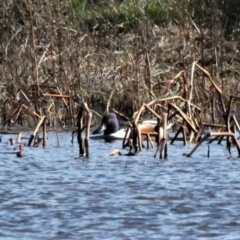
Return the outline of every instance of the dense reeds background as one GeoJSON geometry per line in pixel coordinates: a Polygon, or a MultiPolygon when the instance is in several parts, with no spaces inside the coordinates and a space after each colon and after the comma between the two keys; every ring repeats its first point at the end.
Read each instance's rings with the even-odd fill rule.
{"type": "MultiPolygon", "coordinates": [[[[225,1],[213,0],[207,1],[189,0],[154,0],[150,1],[138,0],[94,0],[51,0],[5,0],[0,2],[0,20],[1,36],[0,56],[1,90],[0,101],[2,106],[7,103],[7,98],[17,99],[20,89],[31,97],[31,84],[58,86],[62,93],[71,95],[75,103],[87,102],[90,108],[100,113],[106,110],[108,100],[110,100],[110,107],[126,114],[129,108],[136,110],[144,103],[160,97],[182,94],[182,82],[178,81],[168,92],[162,92],[166,84],[181,70],[186,70],[189,78],[193,61],[197,60],[199,64],[209,72],[218,85],[223,91],[226,102],[230,94],[237,95],[240,90],[239,80],[240,72],[240,27],[239,23],[240,5],[235,1],[225,1]]],[[[208,81],[201,72],[196,71],[194,77],[195,98],[191,101],[203,108],[203,114],[214,108],[218,100],[212,100],[216,94],[208,81]]],[[[52,100],[43,100],[39,98],[36,102],[41,105],[52,100]]]]}

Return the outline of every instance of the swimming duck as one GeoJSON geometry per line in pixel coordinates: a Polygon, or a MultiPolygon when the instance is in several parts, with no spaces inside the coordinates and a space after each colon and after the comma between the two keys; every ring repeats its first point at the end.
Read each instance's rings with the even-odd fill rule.
{"type": "MultiPolygon", "coordinates": [[[[104,138],[108,140],[123,140],[125,136],[126,132],[126,129],[119,129],[119,122],[117,117],[115,113],[110,112],[110,113],[105,114],[102,118],[101,124],[100,125],[97,129],[92,132],[91,137],[95,139],[104,138]]],[[[140,127],[142,135],[143,134],[157,132],[159,127],[157,124],[157,120],[153,119],[154,120],[146,120],[142,122],[141,121],[140,127]]],[[[162,139],[163,133],[163,129],[164,128],[160,127],[160,133],[162,139]]],[[[169,124],[167,127],[168,131],[172,126],[173,124],[169,124]]]]}
{"type": "Polygon", "coordinates": [[[97,129],[92,132],[92,135],[97,135],[101,134],[102,136],[102,131],[104,136],[108,136],[112,134],[117,132],[119,129],[119,123],[117,117],[115,113],[106,113],[103,117],[100,125],[97,129]]]}
{"type": "MultiPolygon", "coordinates": [[[[19,157],[24,157],[23,151],[24,147],[24,144],[20,144],[18,148],[20,149],[18,150],[20,151],[16,152],[16,156],[19,157]]],[[[16,148],[15,147],[15,149],[16,149],[16,148]]]]}
{"type": "Polygon", "coordinates": [[[134,152],[129,151],[129,152],[124,154],[118,149],[116,149],[106,155],[107,156],[117,156],[115,155],[120,156],[124,156],[122,155],[127,156],[138,156],[139,154],[139,152],[134,153],[134,152]]]}

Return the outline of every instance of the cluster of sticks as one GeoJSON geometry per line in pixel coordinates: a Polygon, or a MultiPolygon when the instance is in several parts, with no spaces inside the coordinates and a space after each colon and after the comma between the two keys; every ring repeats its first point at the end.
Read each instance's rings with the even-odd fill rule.
{"type": "Polygon", "coordinates": [[[26,94],[22,89],[17,93],[16,98],[11,97],[7,98],[3,104],[1,118],[3,127],[15,127],[15,123],[17,127],[21,126],[30,126],[29,122],[24,122],[23,124],[23,119],[27,119],[32,121],[36,126],[32,134],[29,139],[28,146],[32,145],[37,147],[41,141],[43,146],[47,146],[46,126],[48,122],[48,124],[57,128],[57,122],[63,121],[63,117],[66,123],[68,119],[68,124],[73,125],[75,122],[74,114],[75,110],[73,102],[72,97],[69,95],[62,94],[59,88],[55,86],[45,85],[43,84],[39,86],[35,85],[31,85],[29,89],[26,94]],[[39,138],[39,130],[42,125],[43,138],[39,138]],[[64,118],[59,109],[65,109],[65,113],[64,118]],[[61,102],[58,102],[60,98],[61,102]]]}
{"type": "MultiPolygon", "coordinates": [[[[21,133],[19,133],[17,137],[16,141],[12,138],[9,139],[9,141],[11,145],[18,144],[19,144],[17,148],[16,146],[13,150],[17,150],[18,149],[17,153],[16,151],[12,152],[0,152],[2,154],[16,154],[17,157],[22,157],[24,156],[23,152],[25,144],[21,143],[19,143],[21,138],[21,133]]],[[[2,135],[0,138],[0,143],[2,140],[2,135]]]]}
{"type": "MultiPolygon", "coordinates": [[[[167,132],[171,126],[175,125],[176,133],[169,143],[173,144],[181,132],[183,137],[181,139],[186,146],[187,142],[196,144],[192,151],[185,155],[190,157],[202,143],[210,137],[209,144],[217,140],[218,140],[219,145],[226,136],[226,144],[227,148],[230,153],[232,143],[236,146],[240,157],[240,145],[237,139],[236,132],[236,128],[240,133],[240,128],[237,119],[232,112],[232,105],[234,101],[240,101],[240,96],[231,95],[228,102],[228,106],[226,109],[223,97],[223,91],[217,85],[209,73],[196,62],[194,62],[192,66],[190,85],[187,84],[186,71],[179,72],[165,87],[162,92],[162,95],[168,93],[172,85],[182,80],[183,94],[170,97],[156,99],[147,104],[143,104],[139,111],[136,112],[133,120],[127,128],[126,134],[122,144],[123,148],[130,145],[130,151],[134,150],[135,154],[136,153],[142,150],[142,139],[143,135],[147,141],[147,147],[149,147],[149,141],[153,147],[151,140],[154,136],[157,140],[157,152],[160,148],[160,158],[167,158],[167,146],[168,134],[167,132]],[[196,66],[210,82],[212,86],[212,91],[217,93],[218,99],[214,99],[213,103],[217,102],[221,103],[218,107],[222,113],[218,124],[215,123],[216,119],[215,113],[213,110],[212,115],[213,123],[207,123],[202,120],[202,108],[199,106],[192,103],[194,86],[194,74],[196,66]],[[146,110],[156,117],[158,121],[158,132],[146,132],[142,131],[139,121],[141,114],[146,110]],[[216,129],[216,131],[206,133],[206,130],[211,128],[216,129]],[[169,124],[170,121],[174,123],[169,124]]],[[[116,114],[121,115],[120,113],[114,110],[116,114]]]]}
{"type": "MultiPolygon", "coordinates": [[[[167,146],[168,134],[168,130],[172,124],[168,125],[167,122],[167,114],[163,113],[160,117],[154,110],[150,111],[158,118],[158,121],[157,128],[153,126],[149,125],[143,125],[139,122],[139,118],[141,111],[138,115],[133,121],[128,124],[122,144],[122,148],[125,149],[123,148],[129,147],[129,153],[126,155],[135,155],[142,151],[142,147],[144,146],[143,141],[146,140],[147,142],[147,148],[149,148],[150,144],[153,149],[153,145],[154,147],[152,140],[155,139],[157,143],[157,150],[155,156],[155,158],[159,149],[160,151],[160,159],[164,157],[165,158],[167,158],[167,146]],[[155,129],[157,129],[157,133],[156,131],[155,129]]],[[[116,114],[121,115],[123,115],[118,112],[119,111],[113,110],[116,114]]]]}
{"type": "Polygon", "coordinates": [[[79,146],[79,157],[89,157],[89,144],[90,132],[92,117],[92,113],[89,109],[87,103],[84,102],[80,107],[79,110],[77,117],[77,138],[79,146]],[[84,115],[86,115],[86,124],[85,126],[83,121],[84,119],[84,115]],[[83,134],[85,128],[85,138],[84,138],[83,134]]]}
{"type": "MultiPolygon", "coordinates": [[[[12,137],[10,140],[11,145],[19,143],[21,139],[28,139],[27,147],[28,146],[38,147],[42,141],[43,148],[47,146],[47,123],[53,122],[57,122],[56,118],[59,118],[58,109],[57,107],[65,107],[66,110],[65,119],[71,119],[70,123],[74,125],[74,106],[71,96],[62,94],[58,87],[45,85],[44,84],[40,86],[32,85],[29,90],[27,94],[22,90],[20,90],[15,98],[11,97],[7,98],[3,104],[1,115],[2,122],[2,126],[4,129],[0,132],[3,134],[18,134],[16,142],[12,137]],[[23,137],[21,132],[13,133],[15,132],[6,130],[6,127],[17,127],[18,130],[21,125],[26,126],[30,124],[21,122],[27,117],[34,122],[35,127],[33,133],[28,137],[23,137]],[[42,128],[42,137],[39,136],[41,126],[42,128]],[[59,104],[59,99],[62,100],[59,104]],[[52,119],[54,115],[55,119],[52,119]],[[15,126],[16,122],[18,124],[15,126]]],[[[17,157],[21,157],[24,155],[22,153],[24,144],[19,144],[19,152],[17,152],[17,157]]],[[[16,152],[3,152],[12,154],[16,152]]]]}
{"type": "MultiPolygon", "coordinates": [[[[208,142],[210,143],[218,139],[220,143],[225,136],[226,138],[227,148],[230,153],[231,144],[234,143],[238,151],[240,157],[240,147],[235,133],[236,129],[240,132],[240,128],[236,118],[232,112],[232,106],[234,101],[240,101],[240,96],[230,96],[227,107],[226,107],[222,89],[216,83],[212,78],[209,72],[202,68],[197,62],[193,62],[189,84],[187,80],[187,74],[185,70],[179,72],[163,89],[160,95],[164,96],[170,92],[172,86],[178,82],[182,87],[183,90],[181,94],[162,98],[158,98],[148,103],[144,103],[139,110],[135,113],[133,118],[127,127],[126,133],[122,144],[123,148],[130,145],[130,151],[136,154],[142,150],[143,140],[147,139],[147,148],[150,144],[153,148],[152,139],[155,138],[157,142],[157,149],[155,157],[160,150],[159,158],[167,158],[168,155],[167,150],[168,131],[173,125],[176,129],[176,135],[170,140],[172,145],[177,138],[179,134],[182,133],[184,146],[188,142],[197,144],[194,148],[187,156],[191,156],[201,144],[210,137],[215,137],[208,142]],[[212,110],[212,115],[213,123],[207,123],[202,120],[202,107],[193,103],[195,96],[194,76],[195,68],[201,71],[205,77],[209,80],[212,87],[212,91],[217,94],[218,99],[213,100],[214,104],[219,103],[218,108],[222,114],[220,119],[218,119],[219,123],[215,123],[216,119],[215,112],[212,110]],[[141,116],[147,111],[157,119],[158,123],[156,128],[150,132],[146,130],[139,124],[141,116]],[[210,132],[203,136],[205,129],[210,127],[218,130],[214,132],[210,132]]],[[[72,99],[69,95],[63,95],[57,87],[46,86],[42,85],[41,87],[35,86],[37,90],[36,96],[31,99],[22,91],[20,91],[22,97],[19,101],[9,98],[14,105],[11,112],[7,118],[5,117],[4,125],[10,122],[16,122],[22,113],[26,113],[37,119],[37,125],[33,133],[29,138],[28,147],[34,142],[34,146],[38,146],[40,140],[43,140],[43,146],[47,146],[46,127],[46,123],[50,113],[55,109],[55,102],[52,101],[47,107],[45,112],[39,110],[36,106],[37,99],[42,98],[41,103],[49,97],[52,99],[61,99],[69,114],[69,118],[74,120],[74,109],[72,99]],[[39,138],[38,133],[41,125],[43,129],[43,137],[39,138]],[[35,102],[35,110],[31,109],[35,102]],[[46,89],[52,90],[46,94],[46,89]]],[[[92,114],[86,102],[84,102],[80,107],[77,117],[77,136],[79,147],[79,157],[89,157],[89,142],[92,114]],[[83,135],[84,129],[86,128],[85,139],[83,135]],[[87,122],[83,124],[84,116],[87,122]]],[[[114,90],[113,89],[106,107],[109,108],[110,103],[114,90]]],[[[117,114],[121,114],[115,111],[117,114]]]]}
{"type": "Polygon", "coordinates": [[[25,120],[30,119],[35,123],[40,121],[42,122],[45,120],[42,118],[47,118],[47,120],[51,126],[57,125],[58,122],[63,121],[66,126],[67,121],[69,125],[75,125],[75,119],[74,117],[75,113],[75,108],[72,97],[70,95],[62,94],[59,88],[55,86],[41,84],[40,86],[34,85],[30,86],[26,93],[22,90],[18,91],[15,98],[9,97],[3,102],[0,116],[2,121],[2,125],[12,127],[16,124],[23,126],[29,125],[30,121],[26,122],[25,120]],[[63,114],[60,110],[64,109],[63,114]],[[61,102],[58,102],[60,98],[61,102]]]}

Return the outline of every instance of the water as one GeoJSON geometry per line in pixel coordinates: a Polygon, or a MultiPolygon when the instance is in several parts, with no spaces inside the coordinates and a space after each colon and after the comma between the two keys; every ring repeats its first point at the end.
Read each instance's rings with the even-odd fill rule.
{"type": "MultiPolygon", "coordinates": [[[[70,133],[63,133],[59,134],[60,147],[58,147],[56,135],[49,132],[49,147],[29,148],[24,149],[25,158],[18,158],[12,154],[0,154],[0,203],[0,239],[125,239],[218,239],[231,240],[240,238],[240,179],[239,174],[240,164],[236,149],[232,150],[232,158],[223,146],[212,144],[210,158],[207,158],[207,148],[205,144],[194,153],[192,158],[183,157],[182,153],[189,153],[194,145],[183,146],[181,142],[176,142],[174,146],[169,145],[169,156],[167,161],[154,158],[155,149],[144,150],[140,156],[133,157],[121,156],[107,157],[106,154],[117,148],[121,148],[121,141],[109,143],[99,140],[90,141],[91,151],[91,158],[84,161],[78,158],[78,146],[76,142],[72,146],[70,133]]],[[[0,151],[12,151],[12,147],[4,143],[10,136],[3,135],[3,141],[0,145],[0,151]]]]}

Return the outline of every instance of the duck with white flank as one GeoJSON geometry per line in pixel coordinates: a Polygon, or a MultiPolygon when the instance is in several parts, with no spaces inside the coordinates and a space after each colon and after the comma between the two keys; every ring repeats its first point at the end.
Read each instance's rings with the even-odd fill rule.
{"type": "Polygon", "coordinates": [[[92,138],[99,139],[97,138],[114,139],[124,139],[125,129],[120,129],[119,131],[119,122],[115,113],[106,113],[103,117],[100,125],[97,129],[92,132],[91,137],[92,138]]]}
{"type": "MultiPolygon", "coordinates": [[[[106,113],[102,118],[101,124],[100,125],[97,129],[93,131],[90,137],[93,139],[101,139],[103,138],[107,140],[123,140],[125,136],[126,132],[126,128],[120,129],[119,126],[119,122],[117,117],[115,113],[106,113]]],[[[140,124],[140,128],[142,133],[151,133],[156,132],[158,131],[157,120],[145,120],[140,124]]],[[[167,127],[168,131],[171,128],[172,124],[169,124],[167,127]]],[[[163,131],[162,127],[160,127],[160,133],[162,136],[163,132],[163,131]]]]}

